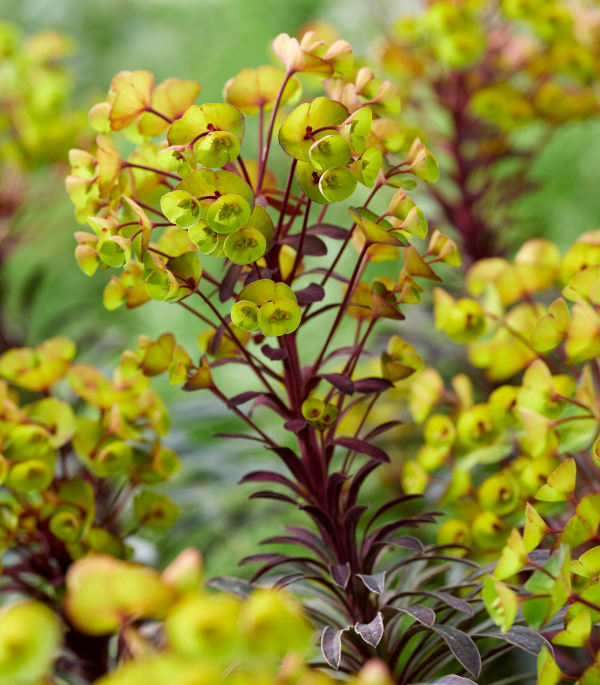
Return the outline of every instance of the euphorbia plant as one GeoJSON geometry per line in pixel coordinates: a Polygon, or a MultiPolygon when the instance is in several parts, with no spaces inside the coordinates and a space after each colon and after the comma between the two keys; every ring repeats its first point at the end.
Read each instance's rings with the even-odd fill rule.
{"type": "Polygon", "coordinates": [[[396,421],[365,429],[366,421],[380,396],[423,365],[415,349],[398,336],[390,337],[380,373],[362,378],[356,369],[382,320],[402,321],[406,305],[419,303],[423,280],[438,281],[437,265],[457,266],[461,261],[453,241],[436,230],[430,236],[424,215],[407,194],[419,178],[434,182],[438,176],[435,157],[416,139],[406,158],[397,155],[396,117],[401,103],[394,87],[365,68],[355,67],[350,46],[342,40],[328,45],[310,31],[299,41],[283,33],[272,44],[284,68],[266,66],[242,71],[225,85],[225,103],[194,104],[201,86],[172,78],[156,86],[150,72],[121,72],[112,80],[107,99],[90,110],[91,123],[100,132],[96,155],[77,150],[71,151],[72,173],[66,181],[79,220],[93,229],[77,233],[77,260],[86,274],[109,268],[122,269],[106,286],[103,299],[108,308],[139,306],[152,299],[173,303],[196,319],[201,358],[175,343],[171,335],[142,341],[134,356],[146,374],[169,372],[170,381],[188,391],[205,390],[223,402],[251,431],[226,437],[253,439],[281,460],[288,473],[267,469],[247,474],[243,480],[268,484],[255,495],[298,505],[312,521],[312,528],[294,526],[266,542],[303,547],[296,556],[280,553],[257,554],[244,561],[261,564],[251,580],[267,577],[279,586],[298,583],[322,632],[322,654],[328,665],[355,673],[374,653],[383,658],[398,683],[414,683],[453,671],[479,677],[482,662],[476,641],[490,661],[517,643],[536,653],[542,643],[532,632],[518,626],[504,636],[508,645],[489,647],[490,624],[479,620],[483,609],[477,576],[449,583],[446,565],[468,568],[473,563],[448,554],[445,546],[424,546],[418,538],[398,532],[435,521],[436,513],[419,513],[410,494],[385,502],[367,517],[360,495],[367,477],[389,457],[376,442],[396,421]],[[319,96],[284,112],[300,95],[302,74],[325,75],[330,97],[319,96]],[[257,116],[259,150],[241,153],[247,116],[257,116]],[[281,185],[269,165],[276,136],[289,170],[281,185]],[[353,407],[361,415],[349,434],[338,430],[340,419],[353,407]],[[259,414],[267,409],[278,418],[278,430],[266,429],[259,414]],[[324,223],[331,204],[339,206],[347,220],[324,223]],[[136,146],[128,150],[113,134],[120,131],[136,146]],[[376,196],[384,209],[370,208],[376,196]]]}
{"type": "MultiPolygon", "coordinates": [[[[558,667],[547,653],[540,657],[540,683],[553,683],[574,680],[586,684],[599,681],[597,620],[600,616],[599,551],[600,510],[598,441],[599,393],[599,331],[600,237],[598,231],[586,232],[563,254],[548,240],[538,239],[525,243],[512,262],[498,258],[480,260],[466,273],[467,297],[456,299],[440,288],[434,293],[436,325],[456,342],[466,344],[471,364],[483,368],[493,387],[488,397],[478,397],[465,375],[455,378],[449,390],[433,369],[426,370],[431,391],[429,407],[417,419],[423,423],[424,442],[404,469],[420,475],[418,493],[440,483],[441,503],[450,515],[438,529],[438,542],[472,546],[480,556],[499,560],[492,576],[485,580],[483,596],[490,614],[503,629],[509,629],[520,608],[525,619],[534,629],[548,632],[557,648],[558,667]]],[[[406,381],[422,388],[426,377],[406,381]]]]}
{"type": "MultiPolygon", "coordinates": [[[[125,355],[111,380],[93,366],[73,362],[76,346],[66,338],[51,338],[35,348],[13,348],[0,357],[0,397],[0,474],[0,549],[2,556],[2,596],[24,595],[46,605],[64,617],[64,655],[58,663],[58,672],[90,681],[107,669],[108,638],[86,634],[64,614],[65,579],[73,561],[89,554],[106,554],[125,560],[132,552],[125,539],[141,527],[159,531],[168,528],[177,518],[177,507],[166,496],[150,489],[168,478],[178,467],[176,454],[162,445],[159,436],[165,434],[169,420],[159,395],[151,389],[143,371],[125,355]],[[76,410],[62,398],[65,378],[80,402],[76,410]]],[[[14,627],[15,650],[3,646],[0,679],[12,676],[21,636],[33,651],[46,648],[56,631],[51,624],[34,643],[14,627]]],[[[35,633],[37,621],[53,623],[41,609],[23,609],[23,619],[17,610],[2,615],[10,626],[30,617],[29,635],[35,633]]]]}
{"type": "Polygon", "coordinates": [[[595,2],[551,0],[428,0],[421,12],[398,17],[379,44],[382,61],[406,98],[405,125],[420,131],[424,140],[439,154],[444,174],[441,186],[427,189],[438,206],[440,226],[449,226],[460,236],[462,252],[472,260],[504,253],[518,234],[531,230],[514,203],[536,187],[529,171],[561,125],[598,117],[599,106],[596,88],[599,64],[598,39],[600,24],[595,2]]]}

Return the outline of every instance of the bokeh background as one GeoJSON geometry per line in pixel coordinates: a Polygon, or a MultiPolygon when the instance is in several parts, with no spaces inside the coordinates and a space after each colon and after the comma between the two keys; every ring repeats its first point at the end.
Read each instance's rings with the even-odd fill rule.
{"type": "MultiPolygon", "coordinates": [[[[271,61],[269,43],[279,32],[297,33],[303,25],[318,19],[334,24],[340,36],[350,41],[358,54],[372,55],[374,41],[388,25],[391,18],[404,11],[418,11],[417,1],[317,0],[13,0],[0,0],[0,20],[16,23],[26,35],[50,27],[74,38],[74,50],[66,61],[73,80],[72,104],[85,109],[102,98],[114,73],[124,69],[150,69],[159,81],[172,76],[202,81],[202,100],[219,100],[224,82],[243,68],[271,61]]],[[[26,201],[13,222],[25,237],[3,265],[0,280],[3,316],[13,341],[30,345],[57,334],[73,336],[80,349],[80,357],[108,371],[122,350],[135,346],[136,337],[143,333],[153,336],[170,329],[192,349],[197,332],[179,309],[151,303],[140,310],[108,312],[102,308],[101,293],[108,276],[100,273],[89,279],[77,267],[73,258],[75,222],[59,168],[44,165],[28,173],[26,201]]],[[[242,442],[213,439],[213,432],[233,430],[225,411],[195,394],[187,396],[158,382],[174,417],[170,443],[184,459],[184,470],[169,486],[183,513],[178,524],[166,539],[138,539],[138,557],[148,561],[171,558],[183,545],[196,544],[204,553],[209,573],[232,574],[238,558],[253,551],[259,538],[275,533],[272,523],[294,515],[278,505],[246,501],[249,486],[231,487],[249,467],[258,468],[268,460],[242,442]]],[[[521,200],[516,211],[533,232],[551,238],[564,248],[580,232],[597,228],[600,209],[598,186],[600,151],[600,124],[586,121],[557,129],[543,155],[536,160],[528,174],[540,186],[521,200]]],[[[515,246],[522,236],[514,235],[515,246]]]]}

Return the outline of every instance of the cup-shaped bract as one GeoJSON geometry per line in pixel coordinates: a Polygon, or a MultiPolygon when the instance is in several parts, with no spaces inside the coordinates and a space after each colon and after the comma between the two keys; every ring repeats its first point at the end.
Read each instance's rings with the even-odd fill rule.
{"type": "Polygon", "coordinates": [[[129,261],[131,257],[131,241],[119,235],[114,235],[102,239],[98,242],[97,247],[98,256],[103,263],[111,267],[118,267],[125,266],[129,261]]]}
{"type": "Polygon", "coordinates": [[[244,117],[239,110],[229,104],[215,103],[207,103],[200,106],[194,105],[190,106],[181,117],[170,125],[167,135],[168,143],[176,146],[193,144],[202,137],[216,131],[228,132],[240,140],[243,136],[245,127],[244,117]]]}
{"type": "Polygon", "coordinates": [[[6,607],[0,613],[0,685],[19,685],[41,681],[49,672],[58,654],[62,632],[59,619],[50,609],[40,602],[29,602],[15,603],[6,607]]]}
{"type": "Polygon", "coordinates": [[[99,555],[85,558],[76,562],[71,566],[67,575],[67,594],[65,598],[65,607],[70,620],[84,633],[90,635],[105,635],[115,632],[129,619],[151,618],[159,616],[169,605],[173,598],[173,591],[162,582],[158,573],[150,568],[127,562],[120,561],[111,557],[99,555]]]}
{"type": "Polygon", "coordinates": [[[168,220],[174,224],[181,228],[188,229],[198,224],[201,218],[201,209],[200,205],[194,196],[190,193],[184,190],[176,190],[162,196],[160,202],[162,210],[168,220]]]}
{"type": "Polygon", "coordinates": [[[243,330],[251,332],[258,330],[259,327],[258,318],[259,307],[256,303],[251,301],[241,299],[232,306],[231,313],[231,318],[234,324],[243,330]]]}
{"type": "Polygon", "coordinates": [[[206,254],[211,254],[216,250],[220,240],[224,240],[225,236],[222,235],[216,232],[209,226],[207,221],[203,220],[190,228],[188,234],[190,239],[196,246],[201,253],[206,254]]]}
{"type": "Polygon", "coordinates": [[[279,142],[286,153],[300,161],[310,162],[310,150],[314,143],[322,138],[335,132],[339,126],[345,122],[349,114],[346,108],[340,103],[325,97],[318,97],[309,103],[303,103],[293,110],[283,123],[279,131],[279,142]]]}
{"type": "Polygon", "coordinates": [[[233,263],[245,265],[254,262],[265,254],[266,247],[266,240],[263,234],[258,230],[249,226],[244,226],[227,235],[223,248],[226,255],[233,263]]]}
{"type": "Polygon", "coordinates": [[[283,298],[296,302],[297,298],[293,291],[287,284],[279,282],[277,283],[269,279],[259,279],[251,283],[243,288],[239,295],[239,299],[245,299],[253,302],[260,306],[270,301],[283,298]]]}
{"type": "Polygon", "coordinates": [[[352,195],[356,187],[357,182],[353,174],[347,167],[342,166],[328,169],[322,174],[319,180],[319,188],[326,201],[330,203],[343,201],[352,195]]]}
{"type": "Polygon", "coordinates": [[[203,593],[185,597],[172,607],[165,622],[165,630],[169,645],[174,651],[184,656],[194,658],[201,657],[215,659],[220,661],[232,658],[239,649],[239,636],[237,632],[241,601],[224,593],[214,594],[203,593]]]}
{"type": "Polygon", "coordinates": [[[370,107],[362,107],[354,112],[346,121],[342,127],[340,127],[339,132],[348,142],[353,151],[360,154],[364,151],[367,144],[367,138],[371,130],[373,122],[373,115],[370,107]]]}
{"type": "Polygon", "coordinates": [[[235,194],[227,194],[221,196],[212,203],[208,209],[206,217],[210,228],[214,231],[221,234],[228,234],[245,225],[251,216],[252,208],[243,196],[235,194]]]}
{"type": "MultiPolygon", "coordinates": [[[[226,83],[224,89],[224,96],[227,101],[245,114],[256,114],[261,109],[266,112],[272,110],[287,74],[282,69],[269,65],[264,65],[255,69],[245,68],[226,83]]],[[[298,98],[301,91],[299,80],[289,77],[280,95],[279,104],[283,105],[298,98]]]]}
{"type": "Polygon", "coordinates": [[[373,186],[381,170],[383,161],[382,154],[379,148],[371,146],[365,149],[362,155],[356,161],[353,166],[356,172],[358,181],[367,187],[373,186]]]}
{"type": "Polygon", "coordinates": [[[351,155],[349,146],[342,136],[336,133],[321,137],[313,143],[309,150],[309,157],[310,161],[315,168],[321,171],[335,167],[346,165],[351,161],[351,155]]]}
{"type": "Polygon", "coordinates": [[[198,140],[194,146],[195,153],[198,160],[203,166],[211,168],[220,168],[236,160],[240,151],[240,139],[228,131],[213,131],[202,137],[198,140]]]}
{"type": "Polygon", "coordinates": [[[261,331],[268,336],[279,336],[292,333],[297,329],[300,324],[302,314],[302,310],[295,300],[287,298],[278,298],[262,305],[259,310],[258,321],[261,331]]]}
{"type": "Polygon", "coordinates": [[[52,481],[53,477],[53,469],[48,463],[37,459],[29,459],[16,464],[9,470],[6,482],[7,486],[17,492],[25,494],[30,493],[39,492],[46,489],[52,481]]]}

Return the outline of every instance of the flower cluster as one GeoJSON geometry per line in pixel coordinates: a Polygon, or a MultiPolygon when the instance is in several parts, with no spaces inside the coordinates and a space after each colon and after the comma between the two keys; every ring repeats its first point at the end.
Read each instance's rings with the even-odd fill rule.
{"type": "Polygon", "coordinates": [[[435,291],[435,324],[455,342],[466,344],[471,364],[484,369],[491,386],[488,396],[480,401],[465,373],[455,377],[448,389],[437,371],[426,367],[403,383],[408,389],[413,419],[422,424],[422,443],[413,458],[403,461],[403,491],[436,493],[448,515],[438,528],[438,543],[471,547],[480,557],[498,561],[494,573],[486,579],[482,594],[492,618],[507,631],[520,610],[531,627],[551,634],[561,668],[557,667],[548,652],[540,660],[540,673],[548,672],[543,683],[559,683],[562,667],[567,678],[581,677],[581,683],[593,683],[599,676],[594,625],[600,615],[598,549],[600,514],[598,437],[600,404],[598,287],[600,283],[600,245],[598,231],[585,233],[562,255],[554,244],[540,238],[525,243],[512,262],[498,258],[482,259],[470,268],[466,275],[467,297],[458,300],[442,289],[435,291]],[[569,659],[564,648],[572,649],[569,659]]]}
{"type": "Polygon", "coordinates": [[[460,235],[464,254],[473,260],[504,253],[514,237],[529,229],[514,210],[516,200],[535,188],[528,174],[533,162],[547,147],[559,125],[594,118],[600,114],[600,103],[596,86],[600,69],[600,20],[595,2],[551,0],[504,0],[492,3],[482,0],[429,0],[422,12],[398,17],[389,33],[377,43],[381,60],[407,99],[404,115],[407,128],[415,130],[441,155],[444,183],[430,192],[443,223],[452,227],[460,235]],[[507,225],[512,224],[515,230],[507,236],[507,225]]]}

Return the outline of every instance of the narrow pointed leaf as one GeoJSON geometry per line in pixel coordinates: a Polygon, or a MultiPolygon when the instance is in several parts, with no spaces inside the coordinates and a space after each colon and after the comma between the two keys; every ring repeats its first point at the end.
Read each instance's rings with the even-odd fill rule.
{"type": "Polygon", "coordinates": [[[442,625],[434,625],[432,629],[442,637],[457,660],[467,671],[477,678],[481,670],[481,657],[475,644],[471,638],[465,633],[453,627],[441,624],[442,625]]]}
{"type": "Polygon", "coordinates": [[[341,437],[334,441],[334,444],[338,445],[359,453],[364,454],[379,462],[390,462],[390,459],[386,452],[380,448],[366,441],[355,438],[347,438],[341,437]]]}

